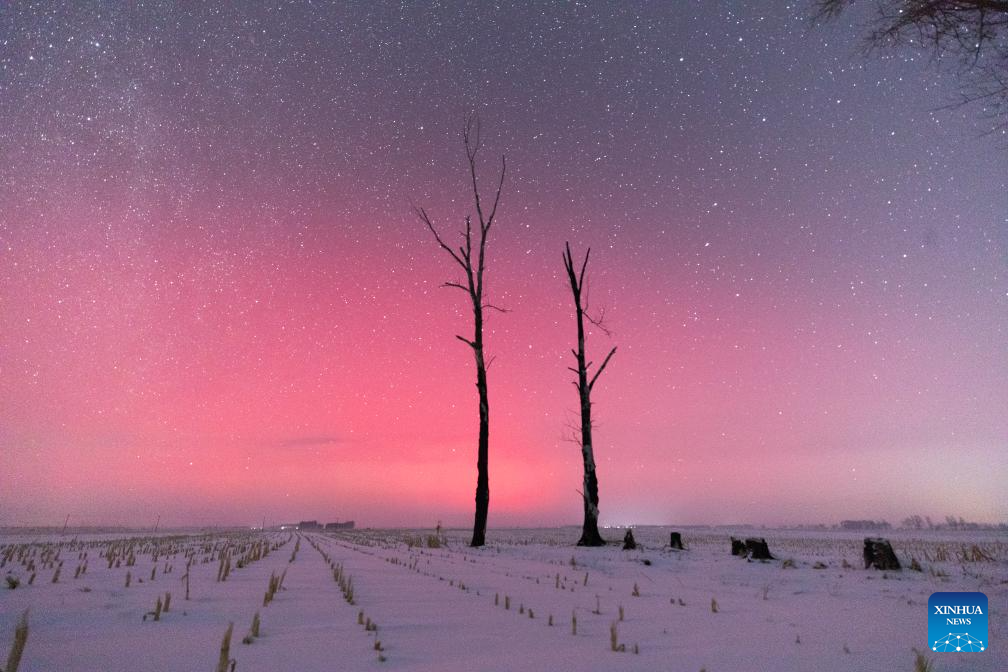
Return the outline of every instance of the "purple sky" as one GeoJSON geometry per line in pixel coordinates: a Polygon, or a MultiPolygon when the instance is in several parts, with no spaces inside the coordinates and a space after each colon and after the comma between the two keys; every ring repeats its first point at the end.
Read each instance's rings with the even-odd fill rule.
{"type": "Polygon", "coordinates": [[[475,483],[476,406],[472,357],[453,337],[471,321],[460,294],[438,287],[455,272],[409,206],[426,206],[446,236],[454,236],[470,206],[460,132],[467,111],[481,114],[486,142],[481,165],[488,190],[502,152],[510,169],[489,252],[488,293],[512,312],[489,318],[491,525],[578,523],[581,452],[568,439],[578,400],[569,380],[575,322],[560,253],[568,239],[578,255],[591,245],[590,298],[613,333],[589,335],[590,357],[620,347],[595,390],[602,523],[786,523],[949,514],[988,522],[1008,519],[1008,347],[1008,141],[988,135],[976,109],[936,110],[956,96],[956,81],[911,52],[861,55],[853,15],[820,29],[809,25],[806,3],[449,3],[434,5],[154,5],[139,9],[101,3],[0,6],[0,452],[0,524],[125,523],[248,523],[352,518],[369,525],[469,524],[475,483]]]}

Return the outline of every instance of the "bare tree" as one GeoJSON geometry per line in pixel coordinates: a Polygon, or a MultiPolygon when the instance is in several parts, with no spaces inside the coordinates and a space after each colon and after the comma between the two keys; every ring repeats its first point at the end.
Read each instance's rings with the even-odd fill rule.
{"type": "Polygon", "coordinates": [[[588,370],[592,363],[586,359],[584,320],[588,321],[602,329],[601,316],[593,318],[586,311],[584,289],[584,277],[590,253],[588,249],[578,272],[575,267],[569,243],[565,245],[563,257],[575,305],[578,343],[577,350],[570,350],[576,359],[576,367],[567,367],[578,376],[575,385],[578,391],[581,417],[580,434],[584,473],[582,494],[584,514],[583,527],[578,546],[603,546],[605,542],[598,530],[599,501],[597,476],[592,443],[591,391],[616,350],[616,346],[612,348],[590,380],[588,370]]]}
{"type": "Polygon", "coordinates": [[[467,294],[471,302],[474,318],[474,331],[472,339],[456,334],[459,340],[471,348],[475,359],[477,374],[476,384],[479,398],[479,435],[478,440],[476,504],[474,525],[471,547],[484,546],[488,514],[489,496],[488,472],[489,414],[487,386],[487,364],[484,350],[483,327],[485,310],[503,310],[484,301],[484,279],[486,242],[497,212],[506,170],[506,160],[502,154],[500,175],[492,205],[488,213],[484,212],[477,179],[476,157],[482,147],[479,118],[472,114],[467,117],[463,133],[463,138],[478,222],[478,237],[474,242],[472,217],[467,215],[462,244],[455,248],[445,242],[423,208],[415,208],[416,214],[432,233],[438,244],[462,270],[464,275],[462,281],[446,281],[442,286],[461,290],[467,294]]]}
{"type": "MultiPolygon", "coordinates": [[[[973,103],[980,106],[980,114],[991,121],[991,132],[1008,135],[1008,0],[876,0],[868,29],[867,41],[868,47],[903,46],[929,51],[937,62],[952,61],[960,76],[960,96],[950,107],[973,103]]],[[[815,19],[832,19],[855,4],[855,0],[816,0],[815,19]]]]}

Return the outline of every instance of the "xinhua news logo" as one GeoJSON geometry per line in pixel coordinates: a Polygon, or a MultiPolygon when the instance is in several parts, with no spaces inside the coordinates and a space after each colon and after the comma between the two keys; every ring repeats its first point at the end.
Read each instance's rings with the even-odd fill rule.
{"type": "Polygon", "coordinates": [[[936,592],[931,595],[928,601],[928,626],[929,648],[937,652],[982,652],[988,647],[988,597],[980,592],[936,592]]]}

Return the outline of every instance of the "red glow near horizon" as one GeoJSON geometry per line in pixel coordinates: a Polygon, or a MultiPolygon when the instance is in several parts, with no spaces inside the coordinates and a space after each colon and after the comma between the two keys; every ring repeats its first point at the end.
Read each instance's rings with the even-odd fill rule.
{"type": "MultiPolygon", "coordinates": [[[[302,517],[351,518],[375,525],[467,524],[474,482],[475,401],[470,356],[451,336],[469,329],[465,305],[438,284],[448,277],[433,245],[418,234],[411,250],[353,248],[347,255],[307,255],[299,262],[238,245],[220,253],[230,259],[258,255],[258,261],[219,277],[186,254],[163,248],[144,268],[118,266],[71,250],[33,268],[30,249],[15,260],[22,272],[4,307],[12,328],[5,332],[7,352],[18,351],[23,365],[9,369],[1,388],[18,423],[4,437],[18,447],[20,471],[5,490],[12,502],[8,522],[53,523],[66,510],[80,523],[141,523],[163,512],[166,523],[286,521],[302,517]],[[357,285],[327,293],[325,280],[346,264],[357,285]],[[389,268],[411,269],[399,278],[389,268]]],[[[595,394],[600,426],[596,437],[605,523],[826,519],[841,509],[864,515],[888,504],[882,493],[891,475],[957,438],[935,436],[931,413],[956,414],[954,427],[982,429],[985,416],[953,404],[961,389],[933,389],[926,399],[899,400],[899,389],[920,389],[934,373],[915,371],[915,365],[874,361],[870,340],[794,334],[792,310],[772,311],[758,299],[713,319],[684,314],[697,296],[676,296],[652,314],[647,313],[648,279],[632,265],[610,260],[605,248],[595,250],[590,270],[594,297],[607,311],[614,338],[590,334],[589,349],[597,353],[612,341],[621,347],[595,394]],[[895,422],[891,408],[902,403],[921,411],[895,422]]],[[[492,440],[492,520],[496,525],[577,522],[580,452],[568,438],[577,400],[566,370],[574,323],[555,248],[536,250],[511,269],[515,232],[502,223],[491,248],[490,286],[513,310],[490,319],[492,440]],[[536,277],[521,270],[547,268],[536,277]]],[[[844,325],[826,315],[821,330],[843,335],[844,325]]],[[[920,475],[910,486],[935,491],[927,475],[920,475]]],[[[68,220],[67,228],[87,229],[87,222],[68,220]]],[[[982,469],[961,474],[984,482],[982,469]]],[[[939,342],[919,356],[939,356],[939,342]]],[[[930,498],[912,503],[928,511],[930,498]]]]}
{"type": "MultiPolygon", "coordinates": [[[[499,152],[507,152],[510,171],[489,251],[488,292],[511,312],[489,316],[491,526],[579,523],[580,449],[569,441],[577,400],[568,370],[575,322],[559,254],[569,239],[577,256],[591,246],[590,298],[613,332],[589,334],[589,356],[620,348],[594,393],[602,523],[789,523],[950,514],[983,521],[1004,520],[1006,421],[1004,214],[1008,209],[1002,155],[946,125],[922,139],[880,133],[876,120],[915,132],[908,119],[935,106],[918,98],[928,75],[915,64],[887,64],[866,72],[770,58],[757,45],[788,33],[793,17],[779,16],[714,41],[734,57],[721,58],[688,35],[721,18],[713,7],[682,24],[671,9],[649,8],[642,51],[622,42],[639,24],[619,11],[605,22],[569,16],[572,42],[516,38],[506,53],[468,55],[469,43],[426,41],[401,63],[374,45],[332,38],[310,8],[268,19],[235,8],[222,17],[176,9],[183,34],[214,38],[194,45],[174,34],[154,43],[116,40],[137,31],[127,17],[56,16],[56,29],[80,38],[38,51],[43,19],[15,12],[0,88],[0,117],[10,150],[0,173],[0,450],[0,525],[82,524],[232,524],[347,519],[374,526],[468,525],[473,509],[477,417],[472,356],[453,336],[471,331],[471,316],[460,294],[440,287],[455,271],[410,210],[411,202],[426,207],[447,237],[456,234],[471,204],[457,131],[466,106],[404,104],[422,86],[452,101],[492,78],[493,94],[478,105],[487,131],[480,170],[491,180],[499,152]],[[719,88],[743,62],[773,96],[734,101],[735,89],[719,88]],[[585,44],[623,56],[597,62],[577,49],[585,44]],[[891,85],[886,94],[864,92],[880,76],[891,85]],[[619,29],[617,44],[599,39],[610,22],[619,29]],[[681,44],[671,62],[649,59],[681,44]],[[295,68],[291,54],[313,54],[295,68]]],[[[359,6],[338,19],[405,40],[431,16],[375,17],[359,6]]],[[[541,17],[515,9],[517,35],[536,35],[541,17]]],[[[823,42],[824,59],[837,66],[846,56],[823,42]]]]}

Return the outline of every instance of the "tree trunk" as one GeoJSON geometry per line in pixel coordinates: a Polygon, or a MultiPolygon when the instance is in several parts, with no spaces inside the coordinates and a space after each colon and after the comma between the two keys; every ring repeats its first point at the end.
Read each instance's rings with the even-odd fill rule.
{"type": "Polygon", "coordinates": [[[475,497],[475,513],[473,534],[470,545],[474,547],[484,546],[488,515],[489,495],[488,468],[489,412],[486,371],[482,339],[482,308],[476,308],[478,328],[477,326],[475,353],[477,369],[477,385],[479,400],[479,426],[477,472],[477,485],[475,497]]]}
{"type": "Polygon", "coordinates": [[[865,564],[865,569],[872,567],[882,570],[893,570],[897,571],[901,570],[901,565],[888,540],[881,538],[865,538],[863,552],[865,564]]]}
{"type": "Polygon", "coordinates": [[[764,538],[747,538],[745,544],[749,559],[762,560],[770,560],[774,559],[768,548],[768,545],[764,538]]]}
{"type": "Polygon", "coordinates": [[[600,546],[605,545],[605,540],[601,537],[598,527],[599,500],[598,489],[598,483],[592,449],[590,443],[583,446],[582,451],[584,466],[583,488],[584,486],[583,508],[584,512],[582,534],[578,542],[578,546],[600,546]]]}
{"type": "Polygon", "coordinates": [[[584,361],[584,341],[582,311],[579,304],[577,314],[579,338],[579,390],[581,413],[581,426],[583,469],[583,509],[584,513],[582,535],[578,542],[578,546],[604,546],[605,542],[598,530],[599,499],[598,482],[592,444],[591,429],[591,408],[586,369],[583,365],[584,361]]]}

